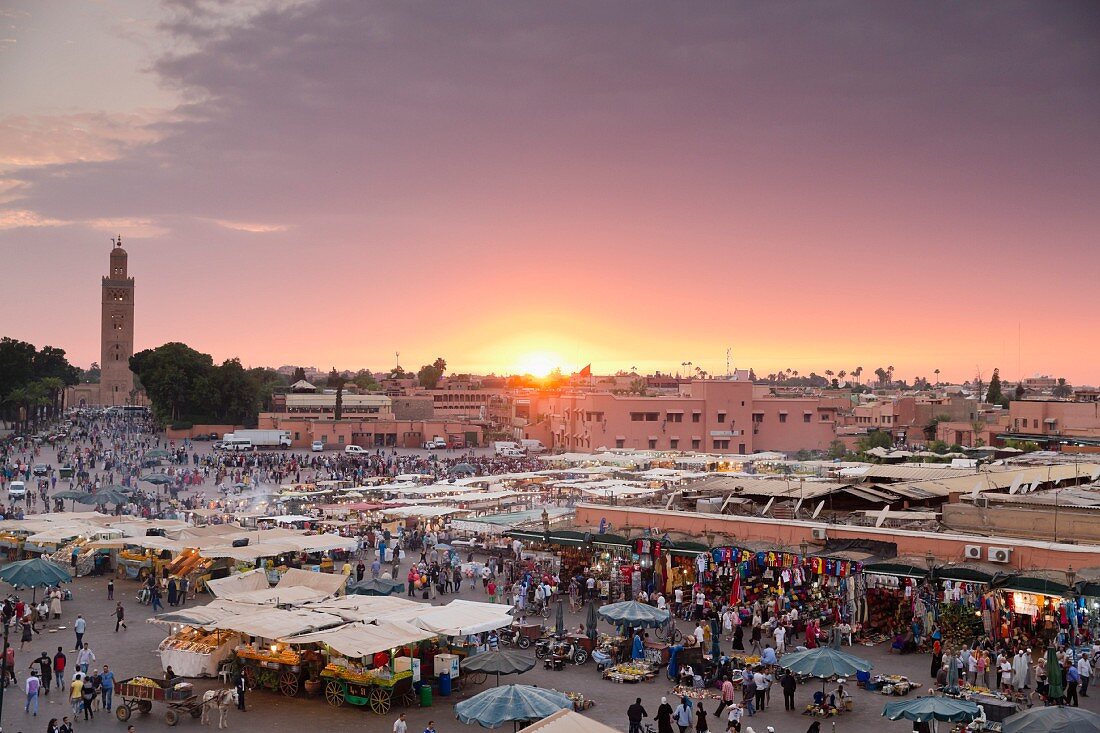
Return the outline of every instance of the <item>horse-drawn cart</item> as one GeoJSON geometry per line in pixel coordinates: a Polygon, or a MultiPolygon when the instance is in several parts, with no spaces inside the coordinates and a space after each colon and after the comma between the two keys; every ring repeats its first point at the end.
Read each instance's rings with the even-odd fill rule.
{"type": "Polygon", "coordinates": [[[415,703],[416,697],[413,688],[411,670],[385,675],[370,671],[360,673],[347,668],[330,664],[321,671],[320,676],[325,679],[324,695],[327,702],[332,706],[337,707],[348,704],[359,706],[369,706],[375,714],[386,714],[396,702],[406,707],[415,703]]]}
{"type": "Polygon", "coordinates": [[[127,721],[135,710],[144,713],[151,712],[154,702],[164,702],[168,708],[165,712],[165,723],[169,726],[174,726],[185,713],[196,719],[201,717],[205,703],[195,695],[192,685],[177,678],[167,681],[144,677],[134,677],[115,683],[115,695],[119,700],[115,711],[117,719],[123,722],[127,721]]]}

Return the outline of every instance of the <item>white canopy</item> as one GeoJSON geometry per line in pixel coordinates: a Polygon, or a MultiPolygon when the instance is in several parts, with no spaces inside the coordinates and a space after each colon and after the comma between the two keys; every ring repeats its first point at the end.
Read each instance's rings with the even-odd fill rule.
{"type": "Polygon", "coordinates": [[[384,617],[393,620],[398,620],[412,618],[421,610],[425,608],[426,604],[397,596],[379,596],[347,595],[308,604],[308,608],[342,617],[346,621],[372,622],[384,617]]]}
{"type": "Polygon", "coordinates": [[[431,608],[413,618],[412,623],[424,629],[448,636],[462,636],[480,633],[512,625],[514,620],[509,614],[510,607],[502,605],[456,600],[445,606],[431,608]]]}
{"type": "Polygon", "coordinates": [[[532,733],[616,733],[616,729],[582,715],[571,709],[565,708],[523,729],[532,733]]]}
{"type": "Polygon", "coordinates": [[[391,650],[398,647],[419,642],[438,635],[401,621],[383,621],[376,624],[368,623],[354,623],[331,629],[289,637],[282,640],[292,644],[323,642],[348,658],[360,658],[391,650]]]}
{"type": "Polygon", "coordinates": [[[256,569],[244,573],[231,575],[226,577],[207,581],[206,586],[215,598],[228,598],[246,593],[269,589],[270,585],[265,571],[261,569],[256,569]]]}

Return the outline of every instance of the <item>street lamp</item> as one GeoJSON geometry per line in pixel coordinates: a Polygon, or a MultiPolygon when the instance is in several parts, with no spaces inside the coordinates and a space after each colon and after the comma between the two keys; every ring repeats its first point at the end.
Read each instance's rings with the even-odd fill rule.
{"type": "Polygon", "coordinates": [[[806,559],[808,554],[809,544],[806,540],[802,540],[799,545],[801,557],[804,563],[806,559]]]}
{"type": "Polygon", "coordinates": [[[929,579],[934,580],[934,573],[936,562],[936,558],[931,550],[927,550],[925,556],[925,560],[928,570],[929,579]]]}

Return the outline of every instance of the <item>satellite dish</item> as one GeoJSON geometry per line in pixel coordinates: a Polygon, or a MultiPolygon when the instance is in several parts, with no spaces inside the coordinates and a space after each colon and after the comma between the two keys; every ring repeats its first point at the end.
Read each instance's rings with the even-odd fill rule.
{"type": "Polygon", "coordinates": [[[1095,469],[1091,475],[1091,480],[1094,481],[1100,479],[1100,467],[1099,467],[1095,469]]]}
{"type": "Polygon", "coordinates": [[[801,496],[796,502],[794,509],[794,512],[797,516],[797,513],[799,510],[803,502],[803,498],[801,496]]]}
{"type": "Polygon", "coordinates": [[[886,504],[880,512],[878,517],[875,523],[875,527],[881,527],[887,518],[890,508],[891,504],[886,504]]]}
{"type": "Polygon", "coordinates": [[[816,519],[820,515],[825,503],[824,499],[820,501],[820,502],[814,511],[811,518],[816,519]]]}
{"type": "Polygon", "coordinates": [[[1017,474],[1011,485],[1009,489],[1009,494],[1016,494],[1019,490],[1021,485],[1022,479],[1022,474],[1017,474]]]}
{"type": "Polygon", "coordinates": [[[972,499],[977,499],[981,491],[982,485],[981,481],[978,481],[974,486],[972,490],[970,495],[972,499]]]}
{"type": "Polygon", "coordinates": [[[771,509],[775,499],[771,496],[763,509],[760,513],[760,516],[766,516],[771,509]]]}

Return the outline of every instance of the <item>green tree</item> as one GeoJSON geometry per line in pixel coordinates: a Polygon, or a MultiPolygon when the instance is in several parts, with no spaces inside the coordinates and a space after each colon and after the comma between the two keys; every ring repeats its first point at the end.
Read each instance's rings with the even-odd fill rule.
{"type": "Polygon", "coordinates": [[[929,446],[929,450],[940,455],[947,453],[950,447],[942,440],[933,440],[929,446]]]}
{"type": "Polygon", "coordinates": [[[876,430],[859,439],[857,443],[859,451],[865,453],[875,448],[883,448],[890,449],[893,445],[893,438],[889,432],[876,430]]]}
{"type": "Polygon", "coordinates": [[[986,402],[993,404],[1000,404],[1004,400],[1004,396],[1002,392],[1001,380],[999,376],[999,369],[995,368],[989,383],[986,395],[986,402]]]}
{"type": "Polygon", "coordinates": [[[96,384],[100,382],[101,376],[101,369],[98,362],[92,362],[87,370],[81,370],[80,377],[80,382],[87,384],[96,384]]]}
{"type": "Polygon", "coordinates": [[[844,442],[838,439],[836,439],[830,442],[828,454],[830,458],[837,459],[843,458],[848,453],[847,448],[844,442]]]}
{"type": "Polygon", "coordinates": [[[1067,398],[1071,396],[1073,392],[1072,387],[1068,384],[1066,378],[1058,378],[1056,386],[1052,389],[1052,396],[1059,398],[1067,398]]]}
{"type": "Polygon", "coordinates": [[[291,382],[292,383],[305,380],[306,376],[304,368],[299,366],[294,369],[291,382]]]}
{"type": "Polygon", "coordinates": [[[328,376],[328,387],[336,390],[336,396],[334,408],[334,420],[339,421],[342,417],[342,396],[346,379],[333,367],[328,376]]]}
{"type": "Polygon", "coordinates": [[[1026,394],[1026,389],[1021,382],[1016,387],[1014,393],[1015,400],[1018,401],[1022,400],[1026,394]]]}
{"type": "Polygon", "coordinates": [[[130,358],[130,368],[140,379],[152,404],[154,415],[162,422],[178,422],[187,419],[193,422],[204,422],[203,417],[214,417],[210,407],[218,403],[211,384],[213,361],[211,356],[197,351],[182,343],[172,342],[155,348],[141,351],[130,358]]]}
{"type": "Polygon", "coordinates": [[[441,358],[437,358],[432,364],[422,366],[418,372],[417,377],[420,385],[428,389],[434,389],[439,383],[446,369],[446,361],[441,358]]]}
{"type": "Polygon", "coordinates": [[[366,391],[376,391],[380,389],[380,385],[369,370],[364,369],[359,371],[351,381],[361,390],[366,391]]]}

